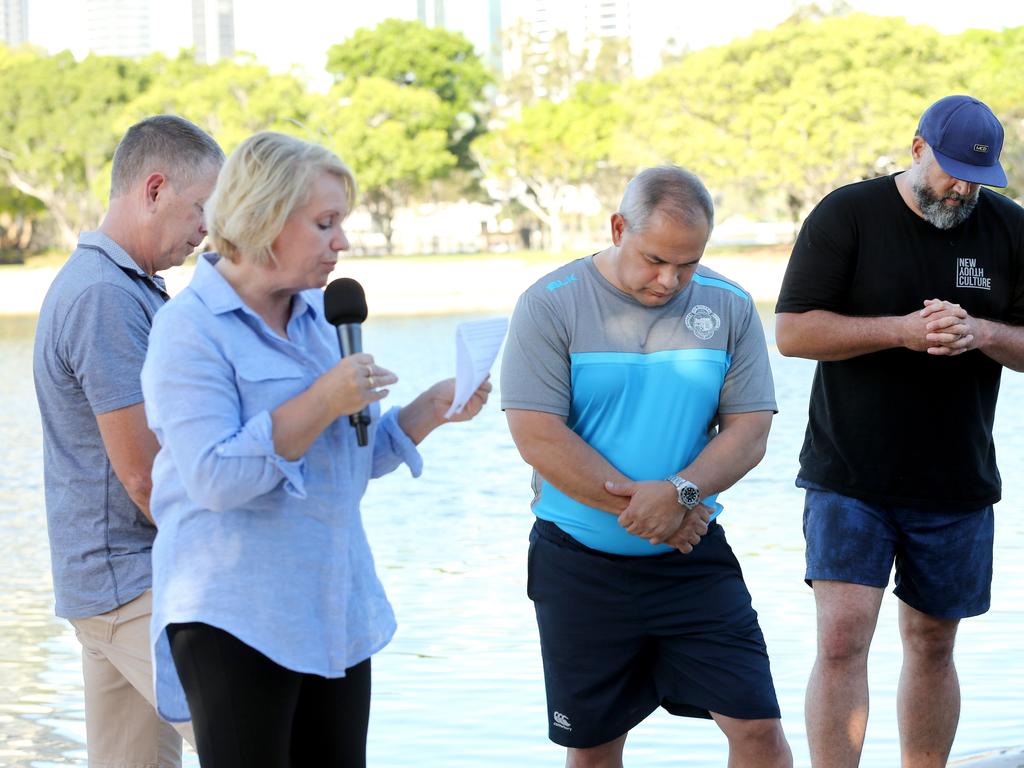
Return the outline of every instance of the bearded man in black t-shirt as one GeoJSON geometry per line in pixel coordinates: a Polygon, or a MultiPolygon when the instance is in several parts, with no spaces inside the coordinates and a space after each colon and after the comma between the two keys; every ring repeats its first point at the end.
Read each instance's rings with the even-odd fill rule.
{"type": "Polygon", "coordinates": [[[867,657],[883,593],[895,561],[904,657],[898,697],[903,766],[945,766],[959,718],[959,687],[952,654],[959,619],[988,611],[992,569],[993,508],[1002,491],[991,432],[1002,367],[1024,370],[1024,208],[980,185],[1007,186],[999,160],[1004,130],[988,106],[968,96],[948,96],[925,110],[911,145],[912,165],[908,171],[843,187],[825,197],[806,220],[796,242],[777,306],[777,344],[781,354],[818,360],[797,484],[806,489],[804,520],[808,583],[814,587],[818,621],[818,651],[807,692],[805,717],[813,765],[856,766],[860,759],[868,712],[867,657]]]}

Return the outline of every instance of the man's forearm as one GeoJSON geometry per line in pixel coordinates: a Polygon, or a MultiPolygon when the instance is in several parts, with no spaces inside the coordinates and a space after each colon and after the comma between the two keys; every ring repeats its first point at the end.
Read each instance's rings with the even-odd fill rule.
{"type": "Polygon", "coordinates": [[[778,313],[776,320],[776,341],[779,352],[785,356],[800,357],[822,361],[837,361],[905,345],[901,332],[905,317],[870,317],[848,316],[822,310],[813,310],[805,313],[778,313]]]}
{"type": "Polygon", "coordinates": [[[989,320],[977,320],[979,328],[982,332],[982,338],[978,340],[978,349],[995,361],[1015,371],[1024,371],[1024,327],[1005,324],[989,320]]]}
{"type": "Polygon", "coordinates": [[[621,481],[629,480],[624,475],[613,467],[598,453],[574,433],[567,429],[569,437],[563,440],[547,442],[537,446],[531,453],[532,461],[527,462],[547,481],[560,491],[582,504],[617,515],[625,509],[628,501],[607,492],[604,485],[606,480],[621,481]]]}
{"type": "Polygon", "coordinates": [[[743,414],[722,415],[722,424],[717,435],[710,441],[696,458],[682,473],[685,478],[696,484],[705,498],[724,491],[736,483],[760,462],[764,455],[772,417],[771,412],[754,412],[743,414]]]}
{"type": "Polygon", "coordinates": [[[508,410],[507,415],[511,432],[522,457],[548,482],[560,491],[582,504],[617,515],[626,508],[628,500],[608,493],[604,485],[605,481],[627,482],[628,478],[616,469],[602,456],[565,425],[558,417],[534,412],[508,410]]]}
{"type": "Polygon", "coordinates": [[[149,504],[152,485],[151,475],[154,458],[159,450],[159,444],[147,425],[143,403],[98,415],[97,422],[101,438],[115,474],[132,500],[149,521],[153,522],[149,504]]]}

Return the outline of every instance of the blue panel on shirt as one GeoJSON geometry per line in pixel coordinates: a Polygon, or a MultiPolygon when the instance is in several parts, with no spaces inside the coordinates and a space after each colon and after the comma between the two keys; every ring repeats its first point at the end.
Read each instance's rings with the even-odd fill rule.
{"type": "Polygon", "coordinates": [[[750,301],[750,296],[740,288],[727,281],[712,277],[698,274],[694,274],[692,280],[699,285],[721,288],[727,290],[744,299],[750,301]]]}
{"type": "MultiPolygon", "coordinates": [[[[662,479],[690,464],[709,441],[723,383],[731,361],[725,350],[694,349],[660,351],[651,354],[603,352],[571,354],[572,398],[568,426],[626,476],[636,480],[662,479]]],[[[545,482],[534,510],[538,517],[552,521],[586,546],[615,554],[648,555],[671,550],[665,545],[656,546],[621,529],[614,515],[582,505],[545,482]]],[[[713,507],[713,496],[704,502],[713,507]]]]}

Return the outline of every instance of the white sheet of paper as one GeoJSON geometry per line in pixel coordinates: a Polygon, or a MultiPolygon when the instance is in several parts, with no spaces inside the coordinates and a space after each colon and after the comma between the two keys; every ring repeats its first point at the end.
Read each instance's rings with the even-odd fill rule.
{"type": "Polygon", "coordinates": [[[507,332],[509,318],[501,317],[492,319],[461,322],[456,329],[456,372],[455,395],[451,406],[445,414],[446,419],[462,411],[465,405],[489,373],[507,332]]]}

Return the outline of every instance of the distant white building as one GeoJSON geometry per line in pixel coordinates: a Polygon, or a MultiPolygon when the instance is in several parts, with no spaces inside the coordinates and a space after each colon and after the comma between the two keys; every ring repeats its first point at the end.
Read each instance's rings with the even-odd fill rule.
{"type": "Polygon", "coordinates": [[[20,46],[28,41],[28,0],[0,0],[0,42],[12,47],[20,46]]]}
{"type": "MultiPolygon", "coordinates": [[[[628,41],[634,75],[642,77],[650,74],[661,66],[663,51],[680,49],[689,42],[689,30],[698,22],[701,15],[690,10],[688,4],[667,4],[659,0],[505,0],[505,15],[509,27],[516,25],[517,20],[525,23],[540,41],[549,42],[557,32],[565,32],[572,50],[578,53],[586,50],[595,51],[604,39],[616,38],[628,41]]],[[[514,52],[505,62],[506,72],[513,70],[524,57],[514,52]]]]}
{"type": "MultiPolygon", "coordinates": [[[[78,16],[79,30],[73,50],[78,57],[90,53],[138,58],[157,52],[174,57],[184,48],[194,48],[196,60],[205,63],[212,63],[235,55],[235,0],[194,0],[190,4],[176,0],[74,0],[75,5],[67,10],[78,16]]],[[[0,0],[0,8],[15,4],[16,0],[0,0]]]]}
{"type": "MultiPolygon", "coordinates": [[[[508,4],[513,27],[519,22],[524,23],[535,40],[542,46],[549,44],[558,33],[566,33],[570,47],[575,52],[595,49],[605,38],[633,39],[632,9],[630,0],[520,0],[508,4]]],[[[522,61],[522,56],[513,51],[506,65],[515,68],[517,59],[522,61]]]]}
{"type": "Polygon", "coordinates": [[[137,58],[149,54],[152,49],[149,0],[85,0],[85,33],[89,51],[102,55],[110,55],[137,58]]]}
{"type": "Polygon", "coordinates": [[[495,72],[500,73],[502,66],[501,50],[502,8],[502,0],[479,0],[475,2],[444,0],[417,0],[416,9],[416,19],[425,25],[431,27],[442,28],[461,33],[472,42],[477,53],[495,72]]]}
{"type": "Polygon", "coordinates": [[[585,38],[606,38],[611,37],[630,38],[632,34],[631,21],[631,10],[629,0],[584,0],[582,20],[585,38]]]}
{"type": "Polygon", "coordinates": [[[235,51],[234,8],[233,0],[192,0],[192,25],[194,54],[197,62],[211,64],[223,59],[233,58],[235,51]]]}

